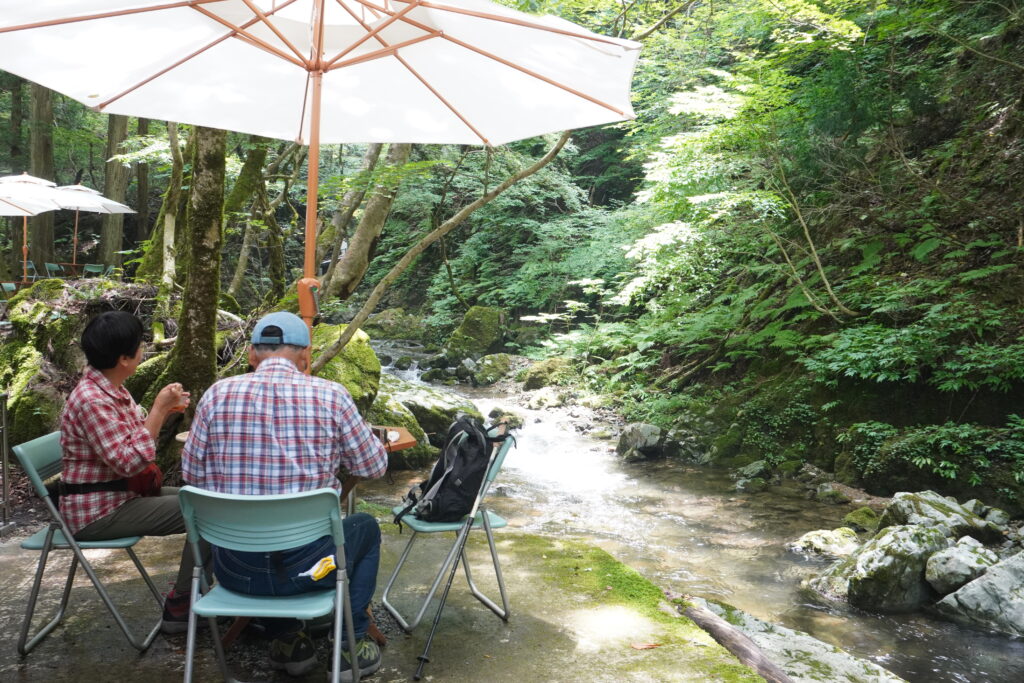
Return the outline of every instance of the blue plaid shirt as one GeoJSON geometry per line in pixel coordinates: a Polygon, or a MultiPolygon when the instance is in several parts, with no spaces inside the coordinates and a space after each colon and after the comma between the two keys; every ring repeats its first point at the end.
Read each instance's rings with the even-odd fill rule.
{"type": "Polygon", "coordinates": [[[341,384],[303,374],[288,359],[268,358],[260,363],[256,372],[224,379],[209,388],[200,401],[182,455],[182,476],[186,482],[198,487],[224,493],[252,495],[289,493],[325,487],[341,488],[336,474],[342,465],[350,474],[369,479],[382,477],[387,467],[387,452],[359,414],[348,392],[341,384]]]}

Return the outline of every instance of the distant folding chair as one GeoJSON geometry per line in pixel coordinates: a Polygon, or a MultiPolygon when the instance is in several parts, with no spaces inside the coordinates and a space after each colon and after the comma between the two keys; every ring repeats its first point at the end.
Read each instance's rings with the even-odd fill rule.
{"type": "Polygon", "coordinates": [[[17,291],[17,284],[12,282],[4,282],[0,284],[0,296],[4,299],[10,299],[17,291]]]}
{"type": "Polygon", "coordinates": [[[120,279],[122,275],[122,272],[121,268],[115,265],[109,265],[103,273],[103,277],[110,279],[120,279]]]}
{"type": "MultiPolygon", "coordinates": [[[[476,512],[471,526],[467,526],[464,521],[452,522],[427,522],[417,519],[410,513],[401,520],[413,531],[383,591],[382,603],[406,632],[411,632],[420,622],[447,572],[453,570],[453,564],[460,555],[471,594],[503,620],[507,621],[509,616],[509,604],[492,530],[507,526],[507,521],[485,507],[483,503],[491,485],[500,471],[507,453],[516,441],[509,434],[499,445],[474,505],[476,512]],[[411,620],[407,620],[389,600],[390,593],[420,534],[434,534],[443,532],[457,532],[451,548],[439,569],[416,614],[411,620]],[[473,580],[469,564],[465,554],[465,541],[470,529],[484,529],[489,546],[502,605],[498,605],[478,589],[473,580]]],[[[497,436],[501,424],[490,429],[489,436],[497,436]]],[[[392,512],[397,515],[403,510],[404,506],[396,506],[392,512]]],[[[468,438],[464,432],[460,438],[468,438]]]]}
{"type": "Polygon", "coordinates": [[[60,264],[45,262],[44,267],[48,278],[64,278],[66,275],[64,268],[60,264]]]}
{"type": "Polygon", "coordinates": [[[82,277],[101,277],[104,273],[104,266],[101,264],[85,264],[82,268],[82,277]]]}
{"type": "Polygon", "coordinates": [[[32,281],[39,279],[39,275],[33,261],[29,260],[24,262],[24,270],[29,280],[32,281]]]}
{"type": "Polygon", "coordinates": [[[23,541],[21,547],[28,550],[37,550],[41,552],[17,649],[21,655],[26,655],[62,621],[68,604],[77,568],[81,565],[125,636],[134,647],[141,651],[147,650],[160,630],[160,619],[145,638],[139,639],[131,632],[83,552],[92,549],[124,549],[144,579],[158,606],[162,608],[162,596],[132,549],[143,537],[134,536],[98,541],[76,541],[45,486],[45,481],[62,472],[62,450],[60,444],[60,432],[54,432],[12,448],[36,491],[50,512],[51,521],[46,529],[41,530],[23,541]],[[50,550],[70,550],[73,554],[57,614],[29,640],[29,632],[50,550]]]}
{"type": "Polygon", "coordinates": [[[310,620],[334,612],[334,643],[332,659],[332,681],[339,682],[343,619],[351,656],[353,680],[358,681],[359,675],[344,551],[344,541],[338,491],[328,488],[285,495],[237,495],[217,493],[185,485],[178,494],[190,545],[196,558],[201,558],[199,540],[203,539],[216,546],[236,551],[271,552],[299,547],[327,535],[333,536],[337,549],[335,590],[310,592],[289,596],[261,596],[235,593],[219,585],[209,588],[201,560],[197,560],[192,582],[192,601],[189,617],[185,672],[186,683],[192,680],[198,617],[208,617],[218,662],[225,680],[231,680],[216,622],[216,616],[292,618],[310,620]]]}

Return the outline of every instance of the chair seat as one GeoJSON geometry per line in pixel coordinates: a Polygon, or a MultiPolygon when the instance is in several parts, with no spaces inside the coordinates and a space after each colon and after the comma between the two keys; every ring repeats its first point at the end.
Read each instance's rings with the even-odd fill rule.
{"type": "MultiPolygon", "coordinates": [[[[83,549],[120,549],[132,547],[141,540],[141,536],[132,536],[98,541],[77,541],[78,546],[83,549]]],[[[19,547],[29,550],[42,550],[48,528],[44,528],[23,540],[19,547]]],[[[62,532],[58,530],[54,532],[52,548],[65,549],[70,548],[62,532]]]]}
{"type": "Polygon", "coordinates": [[[289,596],[252,596],[234,592],[218,585],[197,601],[193,607],[194,612],[200,616],[265,617],[296,618],[306,620],[322,616],[333,611],[336,592],[332,589],[289,596]]]}
{"type": "MultiPolygon", "coordinates": [[[[402,518],[402,523],[407,525],[416,532],[427,533],[454,531],[461,529],[463,522],[428,522],[417,519],[410,513],[402,518]]],[[[490,510],[486,510],[491,529],[503,528],[508,524],[506,520],[490,510]]],[[[482,514],[478,511],[474,518],[474,528],[482,526],[482,514]]],[[[391,511],[397,516],[405,507],[397,506],[391,511]]]]}

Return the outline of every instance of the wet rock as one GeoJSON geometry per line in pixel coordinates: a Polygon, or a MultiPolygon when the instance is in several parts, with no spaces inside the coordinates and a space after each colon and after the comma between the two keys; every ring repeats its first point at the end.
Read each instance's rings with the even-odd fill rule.
{"type": "Polygon", "coordinates": [[[1010,523],[1010,517],[1008,513],[998,508],[990,508],[983,516],[986,522],[987,522],[1001,528],[1005,528],[1010,523]]]}
{"type": "Polygon", "coordinates": [[[963,507],[974,514],[980,517],[984,517],[989,508],[989,507],[977,499],[971,499],[963,504],[963,507]]]}
{"type": "Polygon", "coordinates": [[[619,437],[616,452],[623,458],[628,451],[635,450],[646,458],[654,457],[661,454],[662,429],[654,425],[643,423],[631,423],[624,428],[619,437]]]}
{"type": "Polygon", "coordinates": [[[530,409],[536,410],[547,407],[548,408],[559,407],[565,404],[566,396],[564,392],[557,391],[551,387],[544,387],[533,394],[529,399],[527,404],[530,409]]]}
{"type": "Polygon", "coordinates": [[[459,380],[464,382],[470,380],[477,368],[477,363],[468,357],[460,361],[455,367],[455,375],[459,380]]]}
{"type": "Polygon", "coordinates": [[[400,357],[394,361],[394,367],[399,370],[408,370],[412,365],[414,361],[410,356],[405,355],[400,357]]]}
{"type": "Polygon", "coordinates": [[[942,596],[953,592],[983,574],[991,566],[996,564],[999,560],[998,556],[975,539],[966,535],[958,541],[956,545],[937,552],[928,559],[926,567],[926,581],[942,596]]]}
{"type": "Polygon", "coordinates": [[[810,580],[807,584],[824,595],[834,599],[846,598],[851,605],[871,611],[886,612],[913,611],[932,597],[931,588],[925,580],[925,568],[927,560],[934,553],[947,547],[948,541],[942,530],[917,526],[893,526],[885,529],[862,546],[857,552],[836,564],[819,577],[810,580]]]}
{"type": "Polygon", "coordinates": [[[954,499],[945,497],[932,491],[925,491],[917,493],[903,492],[897,493],[884,511],[879,522],[879,529],[899,525],[920,525],[946,528],[946,536],[958,537],[969,535],[985,543],[992,543],[1003,540],[1003,533],[997,526],[986,521],[962,506],[954,499]]]}
{"type": "Polygon", "coordinates": [[[989,568],[986,573],[941,600],[937,605],[938,611],[955,621],[984,629],[1016,636],[1024,636],[1024,553],[1018,553],[989,568]]]}
{"type": "Polygon", "coordinates": [[[423,373],[420,378],[425,382],[445,382],[449,377],[448,373],[446,372],[444,368],[431,368],[423,373]]]}
{"type": "Polygon", "coordinates": [[[516,429],[521,428],[524,424],[524,418],[521,414],[496,406],[488,413],[488,417],[494,422],[505,421],[511,429],[516,429]]]}
{"type": "Polygon", "coordinates": [[[804,463],[795,477],[800,481],[810,484],[816,485],[820,483],[827,482],[830,478],[828,474],[819,468],[809,463],[804,463]]]}
{"type": "Polygon", "coordinates": [[[872,508],[865,506],[846,514],[843,519],[845,525],[857,531],[872,532],[877,529],[879,521],[879,516],[872,508]]]}
{"type": "Polygon", "coordinates": [[[459,413],[465,413],[482,420],[484,418],[470,401],[451,393],[404,381],[398,378],[386,374],[381,377],[381,388],[404,406],[415,416],[417,422],[428,436],[432,445],[441,446],[449,427],[459,413]]]}
{"type": "Polygon", "coordinates": [[[491,354],[481,358],[473,375],[474,382],[480,386],[488,386],[493,384],[508,374],[511,368],[512,362],[512,357],[508,354],[491,354]]]}
{"type": "Polygon", "coordinates": [[[382,366],[388,366],[394,364],[394,357],[388,353],[382,352],[377,352],[378,359],[382,366]]]}
{"type": "Polygon", "coordinates": [[[529,391],[559,383],[568,376],[571,367],[569,361],[564,358],[554,357],[533,364],[527,368],[524,378],[524,389],[529,391]]]}
{"type": "Polygon", "coordinates": [[[739,479],[734,486],[735,490],[740,492],[755,493],[760,492],[768,487],[768,481],[761,477],[754,477],[749,479],[743,478],[739,479]]]}
{"type": "Polygon", "coordinates": [[[769,467],[765,460],[758,460],[736,470],[736,474],[742,478],[746,478],[761,477],[769,472],[769,467]]]}
{"type": "Polygon", "coordinates": [[[767,657],[779,666],[795,681],[819,681],[857,683],[898,683],[904,680],[885,669],[867,660],[859,658],[831,644],[818,640],[807,634],[776,624],[763,621],[731,606],[690,596],[688,600],[713,612],[747,635],[767,657]]]}
{"type": "Polygon", "coordinates": [[[589,432],[589,436],[596,439],[605,440],[610,440],[616,437],[614,431],[606,427],[600,427],[589,432]]]}
{"type": "Polygon", "coordinates": [[[786,548],[792,552],[839,557],[845,557],[851,555],[859,548],[860,542],[856,532],[846,526],[831,530],[817,530],[806,533],[796,541],[787,544],[786,548]]]}
{"type": "Polygon", "coordinates": [[[399,339],[422,340],[426,330],[421,319],[417,316],[407,313],[401,308],[389,308],[369,316],[362,327],[373,339],[399,339]]]}
{"type": "Polygon", "coordinates": [[[815,497],[818,501],[830,504],[844,504],[850,502],[850,498],[832,483],[826,482],[819,485],[815,493],[815,497]]]}

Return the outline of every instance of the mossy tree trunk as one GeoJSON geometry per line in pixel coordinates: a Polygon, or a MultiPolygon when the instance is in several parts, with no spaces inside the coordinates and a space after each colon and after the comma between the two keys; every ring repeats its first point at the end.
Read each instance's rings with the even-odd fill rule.
{"type": "MultiPolygon", "coordinates": [[[[365,185],[348,190],[344,196],[341,205],[332,217],[333,237],[333,244],[329,267],[322,281],[322,286],[325,291],[329,290],[340,258],[342,246],[348,234],[348,227],[355,212],[362,203],[366,194],[365,185]]],[[[372,172],[378,162],[383,145],[379,142],[368,145],[361,164],[360,173],[368,174],[372,172]]]]}
{"type": "MultiPolygon", "coordinates": [[[[360,283],[368,268],[375,247],[398,190],[398,183],[377,185],[367,202],[357,227],[349,242],[348,248],[338,263],[329,284],[327,296],[347,299],[360,283]]],[[[385,163],[392,168],[397,168],[407,163],[411,150],[411,144],[391,144],[385,163]]]]}
{"type": "MultiPolygon", "coordinates": [[[[128,126],[128,117],[120,115],[110,115],[108,120],[107,143],[105,154],[104,196],[118,202],[125,202],[130,176],[130,169],[122,161],[111,161],[111,157],[122,152],[122,145],[127,136],[128,126]]],[[[123,249],[123,236],[124,214],[102,214],[100,252],[101,262],[107,265],[120,265],[123,257],[119,252],[123,249]]]]}
{"type": "MultiPolygon", "coordinates": [[[[141,241],[149,238],[150,229],[149,218],[149,164],[144,162],[138,162],[135,167],[136,181],[136,191],[135,240],[141,241]]],[[[137,136],[148,136],[150,127],[150,120],[146,118],[137,118],[137,136]]]]}
{"type": "Polygon", "coordinates": [[[177,337],[167,368],[151,390],[173,381],[181,382],[192,395],[190,415],[202,394],[216,380],[216,356],[215,337],[219,295],[225,174],[226,131],[197,127],[194,131],[195,145],[192,187],[183,235],[190,265],[185,283],[177,337]]]}
{"type": "Polygon", "coordinates": [[[152,281],[160,281],[168,290],[176,277],[175,257],[177,246],[177,238],[176,234],[177,218],[185,207],[189,195],[183,188],[186,182],[184,171],[184,157],[191,157],[192,142],[193,136],[189,136],[185,154],[181,152],[178,123],[168,122],[167,131],[172,162],[171,173],[161,206],[156,219],[150,245],[136,273],[136,278],[152,281]]]}
{"type": "MultiPolygon", "coordinates": [[[[53,105],[53,93],[49,89],[33,83],[31,87],[30,174],[48,180],[54,180],[53,132],[54,128],[53,105]]],[[[44,262],[54,262],[54,211],[47,211],[29,219],[29,259],[33,261],[39,273],[43,274],[44,262]]],[[[19,233],[16,243],[21,243],[21,237],[19,233]]],[[[21,253],[20,247],[16,252],[21,253]]]]}
{"type": "Polygon", "coordinates": [[[242,218],[240,214],[245,206],[251,203],[254,196],[263,182],[263,168],[268,152],[268,139],[253,135],[250,139],[251,146],[247,152],[246,159],[235,183],[225,200],[224,213],[226,220],[233,221],[237,218],[244,220],[243,238],[228,293],[233,298],[237,298],[242,286],[255,231],[251,214],[242,218]]]}

